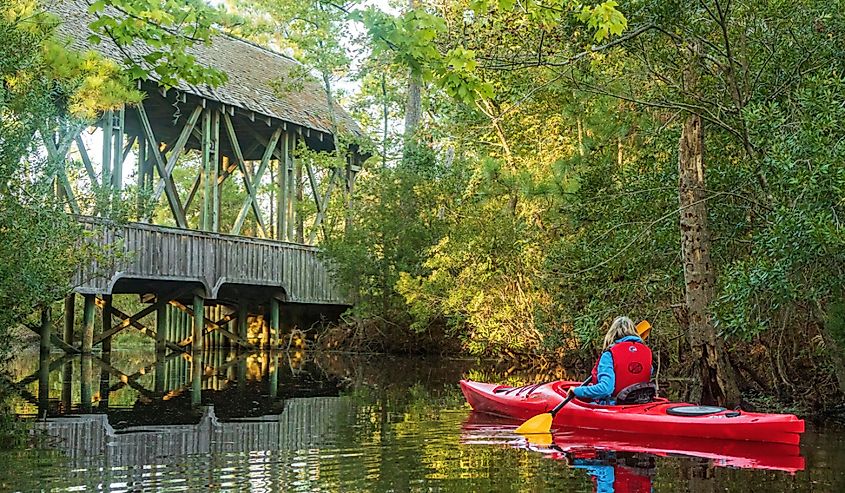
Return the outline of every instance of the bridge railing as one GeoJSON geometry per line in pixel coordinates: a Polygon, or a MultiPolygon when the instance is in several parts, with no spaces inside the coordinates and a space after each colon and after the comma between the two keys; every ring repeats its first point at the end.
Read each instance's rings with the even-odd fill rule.
{"type": "Polygon", "coordinates": [[[287,302],[322,304],[346,304],[344,296],[332,281],[330,272],[316,247],[280,241],[190,230],[139,223],[119,224],[88,216],[76,216],[90,234],[88,241],[95,241],[108,248],[115,257],[107,263],[95,260],[80,269],[75,279],[76,292],[84,294],[113,294],[115,286],[119,281],[171,281],[202,284],[207,298],[214,299],[224,285],[243,285],[272,288],[283,291],[287,302]]]}

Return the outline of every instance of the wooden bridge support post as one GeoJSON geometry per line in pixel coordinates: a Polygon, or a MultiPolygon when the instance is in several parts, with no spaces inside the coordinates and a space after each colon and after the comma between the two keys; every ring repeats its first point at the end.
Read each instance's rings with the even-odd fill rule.
{"type": "Polygon", "coordinates": [[[279,171],[278,176],[276,177],[279,190],[278,196],[278,203],[276,209],[276,239],[283,241],[287,239],[288,189],[288,175],[289,171],[288,164],[288,138],[285,134],[281,140],[282,154],[281,159],[277,160],[279,171]]]}
{"type": "Polygon", "coordinates": [[[210,174],[212,189],[211,226],[213,232],[219,232],[220,226],[221,203],[220,198],[221,194],[220,169],[221,162],[220,153],[220,111],[214,109],[211,114],[210,151],[209,162],[210,174]]]}
{"type": "Polygon", "coordinates": [[[271,309],[270,317],[270,321],[267,333],[267,344],[271,346],[270,342],[270,338],[272,331],[275,331],[276,336],[276,342],[280,341],[280,326],[279,322],[280,316],[280,304],[277,299],[273,298],[270,303],[271,309]]]}
{"type": "Polygon", "coordinates": [[[237,336],[244,340],[247,340],[248,334],[248,324],[247,326],[248,318],[248,310],[246,304],[242,304],[238,306],[237,329],[237,336]]]}
{"type": "Polygon", "coordinates": [[[182,328],[183,340],[187,339],[192,336],[192,320],[188,313],[182,313],[182,328]]]}
{"type": "Polygon", "coordinates": [[[113,197],[119,197],[119,193],[123,187],[123,144],[124,128],[125,112],[124,107],[120,107],[114,116],[115,121],[112,127],[112,157],[113,161],[112,168],[112,188],[115,193],[113,197]]]}
{"type": "Polygon", "coordinates": [[[179,344],[182,340],[180,334],[181,320],[181,316],[179,312],[171,306],[168,306],[168,316],[167,339],[177,344],[179,344]]]}
{"type": "Polygon", "coordinates": [[[193,406],[198,406],[201,402],[202,379],[203,367],[203,346],[205,310],[204,309],[204,300],[200,295],[195,294],[193,300],[193,319],[192,336],[191,355],[192,359],[191,380],[191,402],[193,406]]]}
{"type": "Polygon", "coordinates": [[[353,215],[352,214],[352,205],[355,177],[356,179],[356,173],[353,167],[350,156],[347,160],[346,169],[345,190],[344,199],[346,211],[345,212],[345,219],[344,234],[347,234],[351,228],[353,215]]]}
{"type": "Polygon", "coordinates": [[[174,311],[174,314],[177,318],[177,324],[175,328],[178,341],[184,341],[187,337],[187,323],[188,319],[186,313],[179,311],[174,311]]]}
{"type": "Polygon", "coordinates": [[[154,392],[158,395],[162,395],[164,392],[166,380],[166,365],[167,361],[164,351],[157,351],[156,353],[154,383],[154,392]]]}
{"type": "MultiPolygon", "coordinates": [[[[109,407],[110,387],[110,374],[106,367],[100,367],[99,390],[98,410],[103,412],[107,411],[109,407]]],[[[107,365],[111,365],[111,360],[110,353],[104,352],[101,359],[107,365]]]]}
{"type": "Polygon", "coordinates": [[[62,375],[62,387],[61,394],[62,410],[69,413],[72,403],[73,373],[73,361],[70,359],[63,364],[62,375]]]}
{"type": "Polygon", "coordinates": [[[207,108],[202,111],[202,135],[203,193],[202,230],[218,232],[219,228],[219,190],[218,185],[219,163],[219,145],[220,113],[216,110],[207,108]]]}
{"type": "MultiPolygon", "coordinates": [[[[112,141],[113,133],[114,115],[113,110],[108,110],[104,112],[102,119],[103,123],[102,130],[102,181],[102,187],[108,191],[112,180],[111,176],[112,172],[112,156],[113,148],[112,141]]],[[[107,215],[107,210],[100,209],[103,214],[107,215]]]]}
{"type": "Polygon", "coordinates": [[[295,212],[296,184],[294,165],[294,161],[292,156],[295,145],[295,134],[290,133],[286,135],[285,144],[285,158],[287,162],[288,172],[288,186],[287,197],[288,201],[287,208],[287,212],[288,216],[287,221],[287,241],[294,241],[295,212]]]}
{"type": "Polygon", "coordinates": [[[66,296],[64,303],[64,326],[63,341],[69,345],[73,346],[75,315],[75,294],[71,293],[66,296]]]}
{"type": "MultiPolygon", "coordinates": [[[[296,191],[294,199],[295,203],[294,205],[295,217],[296,242],[300,243],[304,243],[304,215],[297,210],[299,206],[303,201],[304,196],[303,169],[304,169],[302,159],[295,159],[294,163],[295,171],[295,179],[296,191]]],[[[294,139],[292,149],[295,150],[296,146],[296,139],[294,139]]]]}
{"type": "MultiPolygon", "coordinates": [[[[104,334],[112,328],[112,295],[103,295],[102,322],[102,330],[104,334]]],[[[110,336],[103,339],[101,348],[103,353],[110,353],[111,349],[111,336],[110,336]]]]}
{"type": "Polygon", "coordinates": [[[204,299],[200,296],[195,294],[193,298],[193,316],[192,339],[192,356],[203,351],[203,345],[205,320],[204,299]]]}
{"type": "Polygon", "coordinates": [[[156,313],[156,353],[161,354],[165,353],[168,333],[170,329],[169,315],[168,304],[164,304],[159,306],[156,313]]]}
{"type": "MultiPolygon", "coordinates": [[[[110,375],[108,371],[105,367],[101,367],[99,377],[99,396],[98,409],[101,411],[107,411],[109,406],[110,386],[110,375]]],[[[102,332],[105,333],[112,329],[113,313],[112,307],[113,299],[112,295],[105,295],[102,296],[103,301],[102,310],[102,332]]],[[[112,336],[102,339],[101,352],[101,359],[106,365],[110,365],[111,361],[111,348],[112,336]]],[[[120,153],[121,149],[117,145],[114,152],[120,153]]],[[[117,156],[115,156],[115,165],[117,162],[117,156]]],[[[115,175],[113,179],[119,179],[115,175]]],[[[87,402],[91,403],[89,398],[87,402]]]]}
{"type": "Polygon", "coordinates": [[[48,358],[51,348],[51,308],[48,306],[41,310],[41,321],[39,333],[40,337],[40,353],[42,358],[48,358]]]}
{"type": "Polygon", "coordinates": [[[192,406],[197,406],[201,404],[201,400],[203,365],[203,354],[201,349],[192,356],[191,381],[191,402],[192,406]]]}
{"type": "Polygon", "coordinates": [[[171,340],[175,343],[180,343],[183,339],[181,335],[182,314],[174,307],[168,307],[169,315],[168,340],[171,340]]]}
{"type": "MultiPolygon", "coordinates": [[[[81,409],[85,412],[91,412],[92,394],[91,388],[92,372],[92,358],[90,352],[82,354],[80,369],[81,409]]],[[[93,330],[93,320],[92,322],[92,332],[93,330]]]]}
{"type": "Polygon", "coordinates": [[[270,354],[269,365],[270,363],[269,388],[269,394],[272,399],[276,398],[278,394],[278,390],[279,360],[278,354],[273,350],[270,354]]]}
{"type": "Polygon", "coordinates": [[[151,184],[151,180],[148,181],[148,176],[147,143],[145,135],[141,134],[138,138],[137,173],[138,187],[137,208],[139,212],[138,222],[148,222],[148,215],[144,207],[144,193],[151,184]]]}
{"type": "Polygon", "coordinates": [[[95,296],[92,294],[84,294],[83,326],[82,343],[81,352],[84,354],[91,354],[93,344],[94,320],[95,296]]]}
{"type": "Polygon", "coordinates": [[[39,378],[38,399],[39,415],[44,416],[47,412],[49,397],[49,370],[50,348],[51,311],[49,306],[42,309],[41,314],[41,321],[39,333],[40,335],[40,351],[38,376],[39,378]]]}
{"type": "MultiPolygon", "coordinates": [[[[38,391],[38,401],[39,417],[44,417],[48,411],[49,397],[49,348],[47,353],[43,353],[43,345],[41,354],[40,352],[39,363],[38,378],[39,382],[38,391]]],[[[49,334],[47,339],[49,342],[49,334]]]]}

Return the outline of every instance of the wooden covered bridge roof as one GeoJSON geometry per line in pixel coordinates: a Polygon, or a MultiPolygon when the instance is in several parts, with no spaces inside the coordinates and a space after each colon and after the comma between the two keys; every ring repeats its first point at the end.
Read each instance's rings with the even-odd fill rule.
{"type": "MultiPolygon", "coordinates": [[[[275,119],[317,132],[316,139],[323,141],[323,135],[330,136],[333,131],[324,89],[315,79],[297,80],[281,95],[273,86],[286,79],[300,79],[301,64],[291,58],[234,36],[221,34],[214,37],[210,45],[196,45],[190,50],[199,63],[226,72],[228,81],[217,87],[191,85],[181,82],[176,89],[195,96],[257,114],[256,118],[275,119]]],[[[58,30],[60,35],[69,38],[72,47],[79,50],[94,50],[113,60],[121,61],[126,58],[119,47],[110,39],[104,39],[98,44],[94,45],[87,42],[91,32],[87,26],[96,19],[88,10],[88,2],[84,0],[51,0],[47,9],[58,15],[62,22],[58,30]]],[[[359,126],[339,105],[335,105],[338,124],[341,131],[360,136],[364,135],[359,126]]],[[[122,48],[133,58],[138,59],[150,49],[144,43],[138,43],[122,48]]],[[[332,139],[328,138],[322,147],[332,147],[332,139]]]]}

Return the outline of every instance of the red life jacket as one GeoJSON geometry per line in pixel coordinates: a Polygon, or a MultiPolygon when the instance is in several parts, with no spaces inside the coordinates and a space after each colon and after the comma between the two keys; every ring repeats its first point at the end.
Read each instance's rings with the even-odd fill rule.
{"type": "MultiPolygon", "coordinates": [[[[614,343],[607,351],[611,353],[615,378],[615,386],[612,397],[616,396],[620,391],[629,386],[638,383],[646,383],[650,380],[652,368],[652,352],[645,344],[631,341],[614,343]]],[[[592,385],[598,384],[598,366],[601,356],[592,369],[592,385]]]]}

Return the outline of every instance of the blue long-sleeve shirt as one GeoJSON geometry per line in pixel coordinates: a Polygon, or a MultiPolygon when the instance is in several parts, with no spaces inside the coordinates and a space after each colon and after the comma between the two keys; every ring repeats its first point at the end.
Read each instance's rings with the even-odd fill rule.
{"type": "MultiPolygon", "coordinates": [[[[611,398],[616,385],[612,354],[609,350],[605,350],[600,357],[597,370],[597,383],[573,388],[572,392],[580,399],[586,398],[595,400],[602,404],[611,405],[616,404],[611,398]]],[[[626,336],[615,342],[644,342],[641,338],[637,336],[626,336]]]]}

